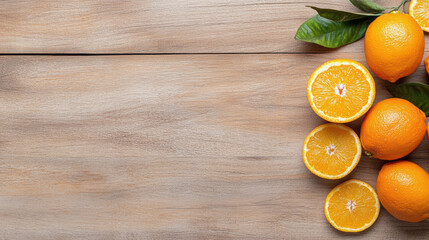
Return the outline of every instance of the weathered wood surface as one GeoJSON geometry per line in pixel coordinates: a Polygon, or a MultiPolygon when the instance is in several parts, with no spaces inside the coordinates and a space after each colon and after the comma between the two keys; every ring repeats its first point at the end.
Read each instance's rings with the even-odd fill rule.
{"type": "MultiPolygon", "coordinates": [[[[429,239],[429,223],[406,223],[395,220],[383,208],[378,220],[372,228],[360,234],[344,234],[333,229],[323,215],[324,200],[330,189],[344,180],[332,181],[322,180],[311,174],[302,163],[301,149],[304,138],[312,129],[324,122],[309,107],[305,89],[307,80],[313,70],[325,61],[335,58],[351,58],[365,64],[362,41],[337,50],[331,50],[292,40],[299,25],[315,13],[304,5],[324,6],[351,10],[352,6],[348,1],[326,0],[324,4],[319,1],[257,0],[157,0],[38,0],[1,0],[0,5],[0,54],[53,54],[70,53],[87,54],[242,53],[284,53],[280,54],[226,54],[115,56],[0,56],[0,239],[324,239],[341,238],[374,239],[429,239]]],[[[363,157],[355,171],[348,177],[363,180],[375,187],[375,179],[382,162],[363,157]]],[[[407,157],[429,171],[429,142],[426,138],[419,148],[407,157]]],[[[429,82],[429,78],[422,67],[405,81],[429,82]]],[[[389,96],[383,81],[377,79],[377,102],[389,96]]],[[[386,6],[398,5],[397,1],[383,0],[378,2],[386,6]]],[[[358,132],[361,119],[349,124],[358,132]]]]}
{"type": "MultiPolygon", "coordinates": [[[[325,61],[334,58],[349,58],[351,54],[330,53],[326,54],[238,55],[106,56],[0,56],[0,239],[249,239],[327,239],[345,237],[364,239],[424,239],[429,237],[429,223],[406,223],[395,220],[383,209],[378,220],[372,228],[360,234],[344,234],[333,229],[326,220],[323,213],[324,200],[331,188],[344,180],[332,181],[322,180],[310,173],[302,162],[301,149],[304,138],[314,128],[324,122],[312,112],[307,101],[305,88],[308,77],[314,69],[325,61]]],[[[375,179],[382,162],[364,157],[349,178],[362,179],[375,187],[375,179]]],[[[429,142],[426,138],[419,148],[409,158],[429,171],[429,142]]],[[[382,81],[377,79],[377,102],[389,96],[382,81]]],[[[425,70],[421,67],[407,80],[428,81],[425,70]]],[[[365,63],[363,54],[354,54],[352,58],[365,63]]],[[[348,125],[359,131],[360,120],[348,125]]]]}
{"type": "MultiPolygon", "coordinates": [[[[167,0],[42,0],[35,1],[21,0],[1,0],[0,5],[0,53],[149,53],[238,53],[274,52],[295,53],[324,52],[328,49],[298,42],[293,39],[300,24],[315,14],[314,10],[304,7],[310,5],[356,11],[352,4],[344,0],[326,0],[322,2],[315,0],[298,1],[282,0],[167,0]]],[[[336,52],[363,52],[363,44],[354,44],[341,49],[336,52]]],[[[376,1],[385,6],[396,6],[401,1],[387,0],[376,1]]]]}

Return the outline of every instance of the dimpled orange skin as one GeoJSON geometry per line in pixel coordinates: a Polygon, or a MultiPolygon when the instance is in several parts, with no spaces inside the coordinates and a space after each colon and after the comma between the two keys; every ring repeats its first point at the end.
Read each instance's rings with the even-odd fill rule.
{"type": "Polygon", "coordinates": [[[376,186],[378,196],[380,201],[384,207],[391,215],[400,220],[410,222],[418,222],[429,218],[429,174],[422,168],[413,162],[405,161],[395,161],[384,164],[378,176],[376,186]]]}
{"type": "Polygon", "coordinates": [[[390,98],[382,101],[373,106],[368,112],[363,120],[360,134],[361,142],[366,154],[372,157],[384,160],[393,160],[401,158],[409,154],[420,144],[424,137],[426,132],[426,117],[424,113],[414,105],[407,100],[396,98],[390,98]]]}
{"type": "Polygon", "coordinates": [[[394,82],[403,77],[410,75],[417,69],[421,62],[423,57],[425,46],[424,32],[414,18],[407,14],[396,12],[394,13],[388,13],[384,14],[371,23],[366,32],[365,39],[365,54],[368,65],[375,74],[382,79],[394,82]]]}

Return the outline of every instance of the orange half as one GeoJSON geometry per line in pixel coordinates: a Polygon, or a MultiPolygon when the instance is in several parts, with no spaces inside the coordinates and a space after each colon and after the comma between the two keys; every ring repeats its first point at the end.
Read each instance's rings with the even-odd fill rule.
{"type": "Polygon", "coordinates": [[[362,181],[351,179],[335,187],[328,195],[325,202],[325,215],[330,224],[337,229],[344,232],[359,232],[371,227],[378,217],[380,209],[380,204],[376,193],[372,187],[366,183],[362,181]]]}
{"type": "Polygon", "coordinates": [[[367,69],[361,64],[353,60],[341,59],[337,59],[325,63],[315,70],[308,81],[307,92],[309,102],[313,110],[322,118],[330,122],[343,123],[349,122],[355,120],[363,115],[370,109],[375,97],[375,86],[373,78],[367,69]]]}
{"type": "Polygon", "coordinates": [[[354,170],[360,159],[361,155],[361,144],[358,135],[350,128],[341,124],[328,123],[315,128],[307,137],[304,142],[303,151],[303,159],[306,166],[312,173],[322,178],[329,179],[338,179],[344,177],[354,170]]]}
{"type": "Polygon", "coordinates": [[[417,22],[425,32],[429,32],[429,1],[427,0],[412,0],[409,6],[409,13],[417,22]]]}

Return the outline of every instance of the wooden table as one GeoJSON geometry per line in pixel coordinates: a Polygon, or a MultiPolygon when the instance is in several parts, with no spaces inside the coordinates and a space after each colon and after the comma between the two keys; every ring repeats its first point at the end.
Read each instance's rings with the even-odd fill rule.
{"type": "MultiPolygon", "coordinates": [[[[429,237],[429,222],[407,223],[396,220],[383,209],[375,225],[361,234],[347,234],[334,230],[325,219],[323,211],[324,200],[331,188],[347,179],[354,178],[366,181],[373,186],[382,162],[363,157],[354,172],[343,180],[333,181],[323,180],[311,174],[303,164],[301,153],[303,140],[312,129],[324,122],[311,110],[306,97],[306,83],[313,70],[325,61],[336,58],[350,58],[366,64],[361,41],[334,51],[293,40],[294,34],[299,25],[315,13],[304,5],[353,9],[348,1],[334,0],[317,1],[261,0],[1,0],[0,8],[0,239],[326,239],[339,238],[376,239],[424,239],[429,237]]],[[[426,138],[419,148],[407,157],[429,171],[429,142],[426,138]]],[[[429,78],[422,65],[414,74],[402,81],[428,82],[429,78]]],[[[385,89],[386,82],[376,78],[377,102],[391,96],[385,89]]],[[[400,1],[380,0],[381,5],[396,6],[400,1]]],[[[361,119],[347,125],[358,131],[361,119]]]]}

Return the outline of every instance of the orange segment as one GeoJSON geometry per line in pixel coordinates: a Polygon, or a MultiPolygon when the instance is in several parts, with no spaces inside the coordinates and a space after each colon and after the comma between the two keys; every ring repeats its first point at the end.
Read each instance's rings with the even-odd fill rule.
{"type": "Polygon", "coordinates": [[[304,162],[307,167],[313,174],[326,179],[339,179],[349,174],[359,162],[361,155],[361,144],[357,135],[352,129],[344,125],[329,123],[320,126],[316,128],[309,134],[305,140],[303,148],[303,156],[304,162]]]}
{"type": "Polygon", "coordinates": [[[380,209],[379,201],[376,193],[372,187],[366,183],[362,181],[351,179],[335,187],[328,195],[325,202],[325,215],[327,219],[333,227],[341,231],[348,232],[360,232],[370,227],[375,222],[378,217],[380,209]]]}
{"type": "Polygon", "coordinates": [[[409,7],[409,13],[418,23],[424,31],[429,32],[429,1],[427,0],[412,0],[409,7]]]}
{"type": "Polygon", "coordinates": [[[368,111],[374,101],[375,95],[375,86],[373,78],[367,69],[362,65],[356,61],[344,59],[337,59],[325,63],[318,68],[311,76],[308,82],[307,91],[309,102],[314,111],[322,118],[330,122],[343,123],[352,121],[360,117],[368,111]]]}

